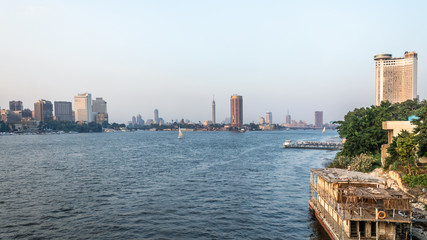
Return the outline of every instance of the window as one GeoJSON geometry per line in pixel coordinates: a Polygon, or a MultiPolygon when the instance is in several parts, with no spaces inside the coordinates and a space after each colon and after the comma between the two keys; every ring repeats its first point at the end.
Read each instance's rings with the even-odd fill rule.
{"type": "Polygon", "coordinates": [[[376,222],[371,222],[371,236],[376,236],[376,222]]]}

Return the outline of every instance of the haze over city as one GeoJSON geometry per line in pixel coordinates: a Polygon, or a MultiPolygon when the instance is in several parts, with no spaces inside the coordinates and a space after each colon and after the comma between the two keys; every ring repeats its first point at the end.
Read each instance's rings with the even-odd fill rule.
{"type": "Polygon", "coordinates": [[[416,51],[418,55],[418,94],[421,100],[427,97],[426,69],[427,65],[427,34],[424,30],[427,19],[425,12],[427,5],[424,1],[356,1],[352,2],[326,1],[218,1],[212,2],[188,1],[0,1],[0,29],[2,33],[0,40],[0,106],[6,109],[10,100],[21,100],[26,108],[33,108],[35,101],[42,98],[52,101],[72,101],[75,94],[87,92],[103,97],[108,103],[110,122],[127,122],[134,115],[141,114],[144,119],[153,118],[153,109],[159,109],[160,116],[167,121],[184,118],[195,122],[211,119],[211,101],[215,94],[217,121],[230,117],[230,95],[235,94],[243,95],[244,123],[255,122],[268,111],[272,111],[274,123],[283,123],[288,110],[294,119],[313,123],[315,110],[324,111],[324,122],[342,119],[346,113],[356,107],[366,107],[375,104],[375,69],[374,54],[389,53],[401,58],[405,51],[416,51]]]}

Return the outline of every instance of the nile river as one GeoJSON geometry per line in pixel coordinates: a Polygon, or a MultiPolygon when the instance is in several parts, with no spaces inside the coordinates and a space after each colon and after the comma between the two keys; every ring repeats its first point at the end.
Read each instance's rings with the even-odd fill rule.
{"type": "Polygon", "coordinates": [[[286,139],[297,140],[322,140],[337,139],[336,131],[327,131],[323,134],[318,130],[284,131],[235,133],[229,132],[184,132],[184,139],[177,140],[177,132],[156,132],[142,131],[123,133],[0,136],[0,239],[221,239],[328,239],[310,213],[308,205],[309,191],[309,168],[323,167],[326,162],[334,157],[336,151],[288,149],[283,149],[282,144],[286,139]]]}

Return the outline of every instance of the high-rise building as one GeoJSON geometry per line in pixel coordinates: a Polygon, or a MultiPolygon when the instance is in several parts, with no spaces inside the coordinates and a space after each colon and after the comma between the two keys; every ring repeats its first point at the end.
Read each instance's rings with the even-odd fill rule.
{"type": "Polygon", "coordinates": [[[216,124],[216,114],[215,110],[216,112],[215,106],[215,102],[213,98],[212,105],[212,124],[216,124]]]}
{"type": "Polygon", "coordinates": [[[143,120],[141,115],[139,114],[138,113],[136,120],[136,124],[141,127],[144,126],[144,120],[143,120]]]}
{"type": "Polygon", "coordinates": [[[85,93],[83,94],[78,94],[78,95],[74,97],[75,115],[75,121],[78,122],[82,121],[85,122],[93,122],[92,105],[91,93],[85,93]]]}
{"type": "Polygon", "coordinates": [[[288,110],[286,117],[286,122],[285,122],[287,125],[291,125],[292,120],[291,119],[291,114],[290,116],[289,112],[288,110]]]}
{"type": "Polygon", "coordinates": [[[34,103],[34,119],[37,121],[46,122],[52,119],[53,117],[53,106],[51,102],[43,99],[41,99],[34,103]]]}
{"type": "Polygon", "coordinates": [[[92,112],[97,113],[107,113],[107,102],[103,100],[102,96],[101,98],[97,98],[94,100],[92,100],[92,112]]]}
{"type": "Polygon", "coordinates": [[[158,109],[155,109],[154,112],[154,124],[159,124],[159,113],[158,109]]]}
{"type": "Polygon", "coordinates": [[[101,97],[102,98],[97,98],[94,100],[92,100],[92,111],[93,117],[98,124],[102,124],[105,122],[109,123],[108,122],[107,106],[107,102],[101,97]],[[99,114],[99,118],[98,116],[99,114]]]}
{"type": "Polygon", "coordinates": [[[323,111],[315,111],[315,127],[318,128],[322,128],[323,126],[323,111]]]}
{"type": "Polygon", "coordinates": [[[73,121],[72,114],[72,104],[71,102],[59,101],[54,101],[55,119],[59,121],[73,121]]]}
{"type": "Polygon", "coordinates": [[[22,101],[9,101],[9,110],[12,111],[21,111],[23,110],[23,106],[22,101]]]}
{"type": "Polygon", "coordinates": [[[260,121],[259,124],[261,125],[265,124],[265,118],[264,117],[260,117],[260,121]]]}
{"type": "Polygon", "coordinates": [[[231,98],[230,102],[231,104],[231,126],[234,127],[242,127],[243,123],[243,103],[242,96],[236,95],[232,95],[231,98]]]}
{"type": "Polygon", "coordinates": [[[266,112],[265,120],[267,124],[272,124],[272,112],[266,112]]]}
{"type": "Polygon", "coordinates": [[[376,85],[375,104],[380,105],[382,101],[388,101],[392,103],[396,103],[403,102],[407,100],[417,98],[417,52],[405,52],[404,57],[396,58],[392,58],[392,54],[383,54],[375,55],[374,59],[376,62],[376,85]]]}

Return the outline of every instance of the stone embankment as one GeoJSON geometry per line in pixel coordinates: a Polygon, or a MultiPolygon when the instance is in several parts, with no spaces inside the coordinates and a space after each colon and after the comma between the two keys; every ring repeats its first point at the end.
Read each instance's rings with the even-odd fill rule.
{"type": "Polygon", "coordinates": [[[421,188],[416,188],[412,189],[407,186],[402,179],[402,175],[398,172],[394,171],[384,171],[379,168],[370,173],[370,174],[377,177],[382,177],[386,179],[387,186],[389,186],[394,189],[403,191],[414,199],[412,205],[412,210],[413,218],[417,220],[414,224],[413,233],[417,238],[422,239],[427,239],[427,212],[424,207],[427,203],[427,193],[421,188]]]}

